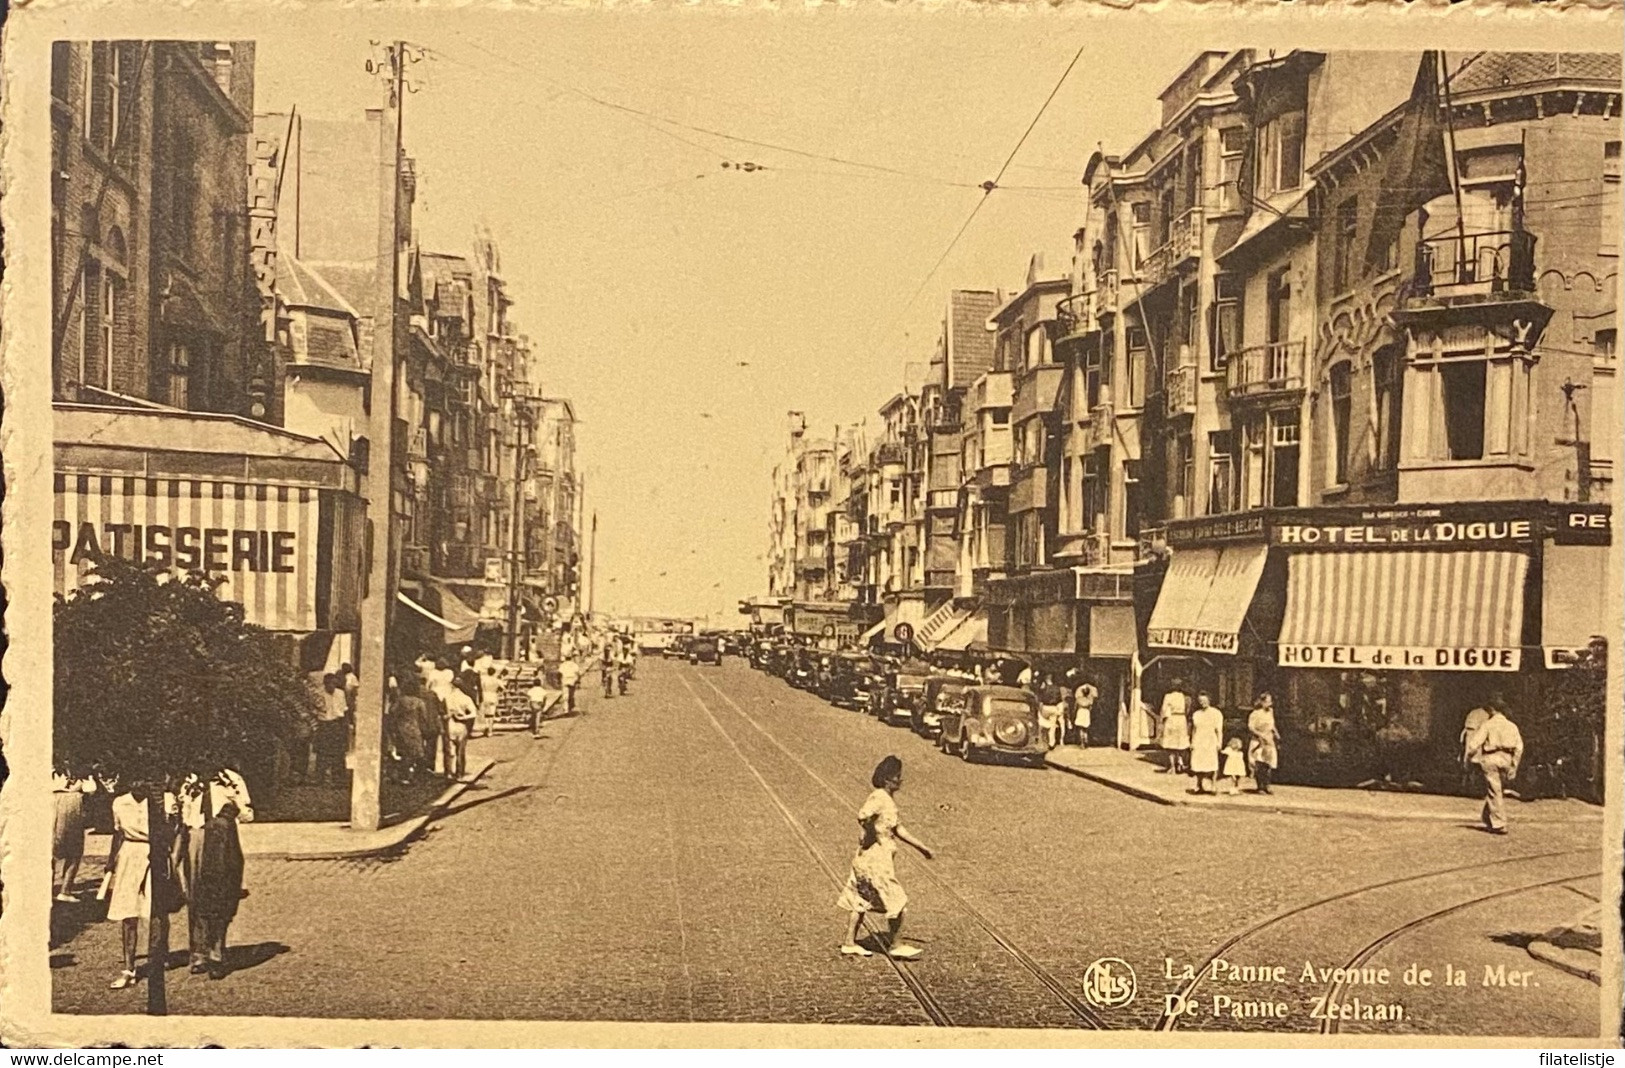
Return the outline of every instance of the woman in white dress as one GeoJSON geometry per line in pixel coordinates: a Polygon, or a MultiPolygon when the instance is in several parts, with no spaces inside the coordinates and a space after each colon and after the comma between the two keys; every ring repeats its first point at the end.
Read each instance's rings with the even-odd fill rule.
{"type": "Polygon", "coordinates": [[[871,951],[858,944],[858,930],[866,913],[883,914],[889,922],[884,946],[891,957],[909,961],[922,955],[917,947],[897,942],[908,898],[896,875],[894,859],[897,839],[907,843],[929,860],[934,852],[902,826],[893,796],[902,785],[902,763],[894,754],[885,758],[874,770],[871,781],[875,788],[856,816],[863,833],[846,883],[836,905],[850,914],[846,938],[839,951],[848,956],[873,956],[871,951]]]}
{"type": "Polygon", "coordinates": [[[1197,695],[1197,707],[1191,716],[1190,745],[1190,770],[1196,777],[1196,793],[1218,793],[1217,779],[1220,768],[1220,751],[1223,745],[1224,722],[1223,713],[1212,705],[1209,694],[1202,692],[1197,695]]]}
{"type": "MultiPolygon", "coordinates": [[[[149,787],[137,784],[128,792],[113,798],[112,809],[115,842],[108,898],[108,921],[120,921],[122,928],[123,971],[109,984],[114,989],[125,989],[137,982],[136,959],[140,922],[151,920],[153,905],[152,871],[150,862],[149,787]]],[[[174,794],[164,793],[164,812],[171,819],[178,815],[178,805],[174,794]]],[[[170,841],[179,840],[173,832],[170,841]]]]}

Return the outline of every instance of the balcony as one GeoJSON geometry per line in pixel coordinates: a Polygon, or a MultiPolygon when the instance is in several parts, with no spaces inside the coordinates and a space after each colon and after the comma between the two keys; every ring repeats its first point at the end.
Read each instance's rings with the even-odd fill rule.
{"type": "Polygon", "coordinates": [[[875,462],[880,465],[903,466],[906,462],[906,454],[904,446],[897,442],[885,442],[877,446],[875,450],[875,462]]]}
{"type": "Polygon", "coordinates": [[[1176,218],[1170,226],[1168,239],[1150,253],[1142,265],[1140,274],[1147,287],[1154,287],[1169,279],[1182,264],[1200,257],[1202,244],[1202,212],[1200,207],[1193,207],[1176,218]]]}
{"type": "Polygon", "coordinates": [[[434,572],[438,577],[455,578],[484,578],[485,552],[483,546],[467,543],[452,543],[442,546],[434,555],[434,572]]]}
{"type": "Polygon", "coordinates": [[[1115,409],[1111,403],[1100,403],[1090,409],[1087,420],[1083,422],[1084,442],[1089,449],[1108,448],[1113,444],[1115,436],[1115,409]]]}
{"type": "Polygon", "coordinates": [[[1517,230],[1445,235],[1424,240],[1417,245],[1414,277],[1405,301],[1408,308],[1420,303],[1449,306],[1534,299],[1535,289],[1534,236],[1521,229],[1517,230]]]}
{"type": "Polygon", "coordinates": [[[1142,527],[1137,539],[1137,559],[1144,560],[1154,559],[1163,555],[1167,552],[1167,528],[1162,526],[1142,527]]]}
{"type": "Polygon", "coordinates": [[[1118,307],[1119,297],[1119,275],[1117,270],[1110,269],[1097,274],[1093,308],[1096,317],[1115,313],[1118,307]]]}
{"type": "Polygon", "coordinates": [[[1185,363],[1168,370],[1165,376],[1165,410],[1169,418],[1190,415],[1194,415],[1196,408],[1198,369],[1194,363],[1185,363]]]}
{"type": "Polygon", "coordinates": [[[1012,474],[1012,483],[1008,506],[1009,512],[1014,513],[1042,509],[1048,506],[1048,469],[1040,465],[1025,468],[1012,474]]]}
{"type": "Polygon", "coordinates": [[[1099,325],[1094,313],[1094,293],[1080,293],[1060,301],[1056,309],[1057,341],[1080,337],[1098,329],[1099,325]]]}
{"type": "Polygon", "coordinates": [[[939,512],[957,512],[959,505],[959,491],[956,487],[952,489],[933,489],[927,492],[926,511],[939,512]]]}
{"type": "Polygon", "coordinates": [[[1226,364],[1226,397],[1231,402],[1276,398],[1284,395],[1301,394],[1305,387],[1306,342],[1290,341],[1251,346],[1229,355],[1226,364]]]}
{"type": "Polygon", "coordinates": [[[1060,365],[1045,365],[1030,370],[1022,379],[1015,392],[1010,419],[1012,424],[1018,424],[1038,414],[1048,414],[1053,411],[1064,371],[1060,365]]]}
{"type": "Polygon", "coordinates": [[[403,574],[420,576],[429,572],[430,552],[428,546],[418,545],[404,545],[401,549],[401,569],[403,574]]]}
{"type": "Polygon", "coordinates": [[[926,569],[924,587],[933,590],[953,590],[956,585],[956,572],[952,569],[926,569]]]}
{"type": "Polygon", "coordinates": [[[796,572],[801,574],[814,573],[822,573],[828,570],[828,560],[826,554],[819,552],[817,553],[806,553],[796,558],[795,565],[796,572]]]}

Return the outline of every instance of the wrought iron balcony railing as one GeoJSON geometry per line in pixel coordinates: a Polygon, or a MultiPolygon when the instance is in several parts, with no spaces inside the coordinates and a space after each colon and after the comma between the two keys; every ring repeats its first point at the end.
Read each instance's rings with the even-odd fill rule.
{"type": "Polygon", "coordinates": [[[1443,235],[1422,240],[1416,248],[1415,272],[1408,296],[1413,300],[1510,299],[1532,295],[1535,290],[1535,236],[1522,229],[1443,235]]]}
{"type": "Polygon", "coordinates": [[[1230,401],[1303,390],[1305,386],[1305,365],[1306,345],[1305,341],[1287,341],[1251,346],[1228,355],[1226,365],[1226,393],[1230,401]]]}

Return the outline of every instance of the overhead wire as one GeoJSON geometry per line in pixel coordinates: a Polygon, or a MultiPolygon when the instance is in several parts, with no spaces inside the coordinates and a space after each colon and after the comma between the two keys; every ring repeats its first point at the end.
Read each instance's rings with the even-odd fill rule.
{"type": "Polygon", "coordinates": [[[914,291],[882,333],[881,338],[892,331],[923,292],[952,252],[995,190],[1001,188],[998,184],[1068,78],[1085,51],[1086,46],[1080,46],[1003,162],[994,178],[981,184],[982,195],[914,291]]]}

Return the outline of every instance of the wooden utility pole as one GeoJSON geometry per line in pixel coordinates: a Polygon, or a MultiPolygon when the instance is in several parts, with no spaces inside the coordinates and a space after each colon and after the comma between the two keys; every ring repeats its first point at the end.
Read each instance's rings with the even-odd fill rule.
{"type": "Polygon", "coordinates": [[[516,392],[511,399],[510,418],[514,436],[514,487],[512,500],[510,569],[507,614],[507,655],[510,660],[518,660],[520,651],[519,630],[519,613],[522,576],[526,561],[524,490],[526,458],[526,429],[533,412],[516,392]]]}
{"type": "Polygon", "coordinates": [[[395,515],[394,457],[396,377],[405,317],[397,314],[400,267],[402,122],[406,44],[398,41],[387,47],[383,65],[369,59],[368,72],[387,76],[388,86],[380,124],[379,199],[374,343],[369,393],[369,427],[365,491],[367,503],[367,581],[361,606],[361,647],[358,657],[359,688],[355,712],[355,738],[351,787],[351,830],[375,831],[381,823],[381,783],[387,643],[398,580],[398,542],[395,515]]]}
{"type": "Polygon", "coordinates": [[[598,521],[596,510],[591,515],[591,528],[588,559],[587,613],[590,618],[594,610],[596,582],[596,544],[598,521]]]}

